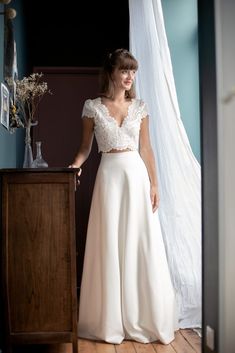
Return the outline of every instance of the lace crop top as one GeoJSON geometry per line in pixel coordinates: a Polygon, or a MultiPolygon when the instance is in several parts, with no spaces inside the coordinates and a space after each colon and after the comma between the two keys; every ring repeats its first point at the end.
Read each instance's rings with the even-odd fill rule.
{"type": "Polygon", "coordinates": [[[98,146],[99,152],[108,152],[114,149],[121,150],[125,149],[138,150],[139,144],[139,132],[142,119],[148,116],[146,103],[140,99],[132,99],[132,100],[128,108],[128,113],[120,127],[114,117],[110,116],[108,109],[104,103],[103,105],[101,98],[99,97],[94,99],[88,99],[85,101],[82,113],[82,117],[93,118],[94,120],[94,131],[98,146]]]}

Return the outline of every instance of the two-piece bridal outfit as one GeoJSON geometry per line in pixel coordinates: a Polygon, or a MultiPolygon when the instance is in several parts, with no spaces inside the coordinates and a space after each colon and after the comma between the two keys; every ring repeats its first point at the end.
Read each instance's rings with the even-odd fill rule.
{"type": "Polygon", "coordinates": [[[125,339],[146,343],[159,340],[166,345],[174,339],[174,333],[178,328],[178,311],[176,305],[175,295],[171,280],[157,211],[153,214],[150,196],[150,183],[146,167],[138,151],[139,147],[139,133],[142,119],[148,115],[145,103],[139,99],[132,99],[128,109],[128,113],[120,127],[114,117],[110,116],[108,109],[99,98],[86,100],[83,108],[82,117],[94,118],[94,131],[99,150],[102,155],[95,182],[89,218],[79,305],[78,336],[94,340],[100,340],[115,344],[119,344],[125,339]],[[113,149],[121,150],[116,153],[106,153],[113,149]],[[130,150],[122,152],[125,148],[130,150]]]}

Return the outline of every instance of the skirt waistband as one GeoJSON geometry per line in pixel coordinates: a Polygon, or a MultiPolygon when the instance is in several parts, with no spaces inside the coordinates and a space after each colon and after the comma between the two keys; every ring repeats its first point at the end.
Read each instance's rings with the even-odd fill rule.
{"type": "Polygon", "coordinates": [[[129,151],[121,152],[102,152],[102,159],[115,158],[123,158],[131,156],[138,155],[139,157],[139,152],[136,150],[131,151],[133,150],[129,151]]]}

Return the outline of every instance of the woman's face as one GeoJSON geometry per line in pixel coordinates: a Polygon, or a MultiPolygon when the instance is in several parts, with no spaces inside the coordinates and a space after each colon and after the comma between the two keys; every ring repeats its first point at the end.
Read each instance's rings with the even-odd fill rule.
{"type": "Polygon", "coordinates": [[[130,90],[134,80],[136,72],[135,70],[122,69],[118,69],[116,68],[113,73],[112,76],[113,81],[116,88],[127,90],[127,91],[130,90]]]}

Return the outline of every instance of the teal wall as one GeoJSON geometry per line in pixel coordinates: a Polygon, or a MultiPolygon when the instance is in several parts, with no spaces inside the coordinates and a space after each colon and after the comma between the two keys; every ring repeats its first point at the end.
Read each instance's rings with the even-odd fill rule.
{"type": "MultiPolygon", "coordinates": [[[[23,129],[18,129],[13,135],[0,124],[0,168],[22,167],[23,160],[24,140],[24,133],[23,129]]],[[[23,8],[21,0],[12,0],[9,6],[15,8],[17,12],[17,17],[13,20],[14,25],[14,29],[17,48],[18,68],[19,75],[20,79],[25,73],[27,64],[26,59],[27,54],[26,52],[25,33],[23,13],[23,8]]],[[[0,14],[0,82],[4,82],[3,75],[3,65],[4,43],[4,16],[0,14]]],[[[0,11],[2,12],[4,8],[2,4],[0,6],[0,11]]]]}
{"type": "Polygon", "coordinates": [[[193,151],[199,163],[201,159],[200,146],[200,118],[199,95],[199,73],[198,50],[198,27],[197,4],[197,0],[162,0],[163,13],[172,63],[179,106],[183,123],[193,151]]]}

